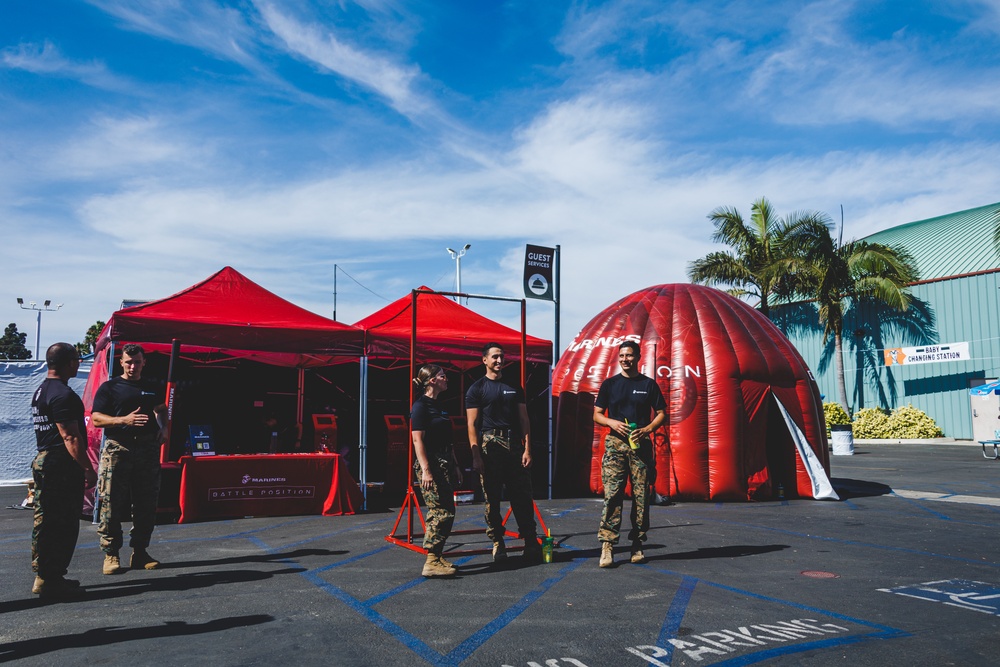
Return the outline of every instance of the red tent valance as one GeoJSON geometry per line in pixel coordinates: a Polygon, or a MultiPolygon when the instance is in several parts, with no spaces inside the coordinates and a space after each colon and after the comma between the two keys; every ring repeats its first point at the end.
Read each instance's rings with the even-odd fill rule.
{"type": "MultiPolygon", "coordinates": [[[[423,360],[480,362],[482,345],[495,341],[503,346],[509,360],[519,359],[521,355],[521,333],[487,318],[442,295],[430,293],[417,293],[417,357],[423,360]]],[[[354,324],[365,332],[365,354],[370,357],[404,359],[409,358],[412,326],[412,295],[408,294],[354,324]]],[[[527,335],[526,341],[528,362],[551,363],[553,346],[550,341],[527,335]]],[[[432,291],[425,286],[419,290],[432,291]]]]}

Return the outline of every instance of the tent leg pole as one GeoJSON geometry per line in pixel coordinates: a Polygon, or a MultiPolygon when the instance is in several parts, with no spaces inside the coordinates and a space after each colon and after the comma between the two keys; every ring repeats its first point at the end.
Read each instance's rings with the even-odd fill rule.
{"type": "Polygon", "coordinates": [[[367,493],[368,489],[367,480],[367,439],[368,429],[367,410],[368,388],[368,356],[362,356],[359,361],[359,393],[360,397],[359,404],[359,476],[363,498],[363,509],[367,511],[367,493]]]}

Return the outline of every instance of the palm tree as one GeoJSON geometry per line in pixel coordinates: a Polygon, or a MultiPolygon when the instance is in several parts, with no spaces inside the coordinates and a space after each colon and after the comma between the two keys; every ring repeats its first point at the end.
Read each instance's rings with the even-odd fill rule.
{"type": "Polygon", "coordinates": [[[796,280],[801,271],[803,254],[798,250],[799,239],[818,227],[825,229],[830,224],[827,215],[816,212],[795,212],[783,218],[777,217],[770,202],[763,197],[752,204],[750,222],[745,222],[738,210],[732,207],[720,207],[712,211],[709,216],[716,228],[711,240],[731,246],[732,251],[713,252],[689,264],[688,277],[692,282],[710,285],[730,285],[729,294],[738,297],[757,297],[761,313],[768,317],[772,299],[788,299],[796,292],[796,280]]]}
{"type": "Polygon", "coordinates": [[[918,272],[912,257],[904,248],[856,240],[841,244],[833,240],[828,224],[822,229],[816,227],[806,230],[795,239],[796,247],[805,253],[808,269],[801,275],[802,281],[798,288],[807,296],[814,299],[819,307],[819,318],[824,330],[824,344],[833,336],[835,347],[834,353],[837,385],[842,407],[849,412],[844,371],[843,346],[844,314],[851,303],[866,299],[872,299],[903,312],[910,306],[911,296],[907,285],[918,280],[918,272]]]}

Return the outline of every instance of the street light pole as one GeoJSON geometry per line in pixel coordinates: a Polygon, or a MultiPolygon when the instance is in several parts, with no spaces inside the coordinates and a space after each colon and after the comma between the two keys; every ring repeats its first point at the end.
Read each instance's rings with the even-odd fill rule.
{"type": "Polygon", "coordinates": [[[63,305],[62,303],[50,308],[51,300],[45,300],[42,306],[38,306],[37,302],[31,301],[28,305],[24,305],[24,299],[18,296],[17,302],[21,309],[37,311],[36,328],[35,361],[40,359],[40,332],[42,312],[48,311],[53,312],[59,310],[63,305]]]}
{"type": "MultiPolygon", "coordinates": [[[[457,251],[450,248],[446,248],[452,259],[456,260],[456,292],[461,294],[461,271],[460,267],[461,259],[466,253],[466,252],[471,246],[471,244],[465,244],[461,250],[457,251]]],[[[460,302],[460,297],[456,295],[455,298],[456,302],[460,302]]]]}

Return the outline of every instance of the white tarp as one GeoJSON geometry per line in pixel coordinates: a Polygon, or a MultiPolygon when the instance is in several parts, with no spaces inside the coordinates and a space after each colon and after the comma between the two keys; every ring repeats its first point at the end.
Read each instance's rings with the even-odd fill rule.
{"type": "Polygon", "coordinates": [[[807,441],[804,434],[799,428],[781,402],[775,397],[776,401],[794,442],[800,458],[811,481],[813,497],[818,500],[828,499],[833,500],[839,500],[839,496],[835,491],[821,463],[807,441]]]}
{"type": "MultiPolygon", "coordinates": [[[[44,361],[15,361],[1,360],[0,365],[0,485],[21,484],[32,477],[31,464],[37,451],[30,410],[33,392],[44,379],[47,371],[44,361]]],[[[82,393],[93,362],[86,361],[81,364],[77,377],[68,383],[78,394],[82,393]]]]}

